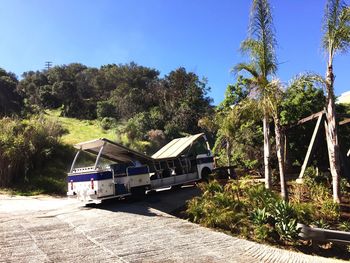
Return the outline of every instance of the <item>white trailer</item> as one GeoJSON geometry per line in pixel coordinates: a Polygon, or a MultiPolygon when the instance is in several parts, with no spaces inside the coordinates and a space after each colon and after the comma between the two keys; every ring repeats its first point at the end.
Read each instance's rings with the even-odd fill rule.
{"type": "Polygon", "coordinates": [[[148,156],[144,154],[134,151],[122,145],[103,138],[86,142],[80,143],[74,146],[78,151],[74,159],[69,173],[67,178],[68,184],[67,196],[71,197],[75,197],[84,202],[99,202],[106,199],[145,194],[147,190],[154,190],[198,181],[202,179],[207,179],[213,168],[213,157],[211,152],[205,135],[202,133],[173,140],[162,148],[152,156],[148,156]],[[92,154],[96,157],[92,166],[77,167],[77,163],[81,152],[86,152],[92,154]],[[108,163],[103,161],[108,159],[108,163]]]}

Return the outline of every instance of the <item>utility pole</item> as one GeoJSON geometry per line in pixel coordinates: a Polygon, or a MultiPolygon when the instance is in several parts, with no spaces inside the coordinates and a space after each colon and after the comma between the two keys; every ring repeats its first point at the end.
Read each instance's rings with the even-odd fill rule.
{"type": "Polygon", "coordinates": [[[49,70],[52,66],[52,62],[50,61],[46,61],[45,64],[46,69],[49,70]]]}

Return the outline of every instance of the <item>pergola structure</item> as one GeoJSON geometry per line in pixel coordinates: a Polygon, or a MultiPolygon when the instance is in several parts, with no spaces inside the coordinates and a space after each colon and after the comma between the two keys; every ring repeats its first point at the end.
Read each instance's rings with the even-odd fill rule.
{"type": "MultiPolygon", "coordinates": [[[[298,177],[297,182],[302,182],[305,171],[310,161],[310,157],[313,151],[315,144],[316,139],[319,132],[322,126],[322,122],[325,129],[327,144],[328,146],[328,132],[327,134],[328,126],[327,120],[325,117],[326,113],[325,109],[321,111],[313,114],[300,120],[294,125],[288,127],[288,129],[296,126],[301,125],[312,120],[317,119],[317,120],[311,139],[305,156],[301,170],[298,177]]],[[[339,115],[337,116],[343,119],[337,123],[339,126],[344,125],[350,123],[350,116],[348,115],[339,115]]],[[[348,157],[350,154],[350,148],[347,154],[348,157]]]]}

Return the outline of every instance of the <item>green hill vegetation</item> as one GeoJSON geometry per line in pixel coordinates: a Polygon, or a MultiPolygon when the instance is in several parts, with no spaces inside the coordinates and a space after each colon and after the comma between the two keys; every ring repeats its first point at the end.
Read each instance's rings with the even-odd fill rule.
{"type": "MultiPolygon", "coordinates": [[[[49,119],[58,121],[67,132],[60,138],[64,144],[73,145],[80,142],[87,141],[100,138],[106,138],[115,141],[117,138],[117,128],[103,129],[101,126],[101,122],[97,120],[81,120],[76,118],[64,117],[60,116],[61,112],[57,110],[45,110],[46,115],[49,119]]],[[[122,127],[123,125],[119,123],[119,127],[122,127]]]]}

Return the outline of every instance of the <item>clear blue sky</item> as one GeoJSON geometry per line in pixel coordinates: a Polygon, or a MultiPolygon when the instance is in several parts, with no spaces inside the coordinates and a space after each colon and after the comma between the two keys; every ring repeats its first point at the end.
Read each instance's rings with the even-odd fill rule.
{"type": "MultiPolygon", "coordinates": [[[[244,0],[73,0],[2,0],[0,8],[0,67],[13,72],[20,76],[25,70],[42,70],[45,61],[51,61],[56,65],[78,62],[95,67],[110,63],[127,63],[133,61],[142,65],[157,68],[163,75],[180,66],[184,66],[187,70],[208,78],[209,85],[212,89],[211,95],[217,105],[223,98],[226,87],[229,83],[234,83],[235,79],[230,70],[235,64],[244,60],[239,51],[240,42],[246,37],[250,5],[252,1],[244,0]]],[[[321,24],[325,0],[292,0],[286,1],[272,0],[278,44],[277,54],[280,63],[278,77],[286,82],[299,72],[311,71],[324,75],[326,67],[325,55],[321,48],[321,24]]],[[[350,89],[350,54],[336,56],[335,69],[336,78],[335,89],[337,95],[350,89]]]]}

